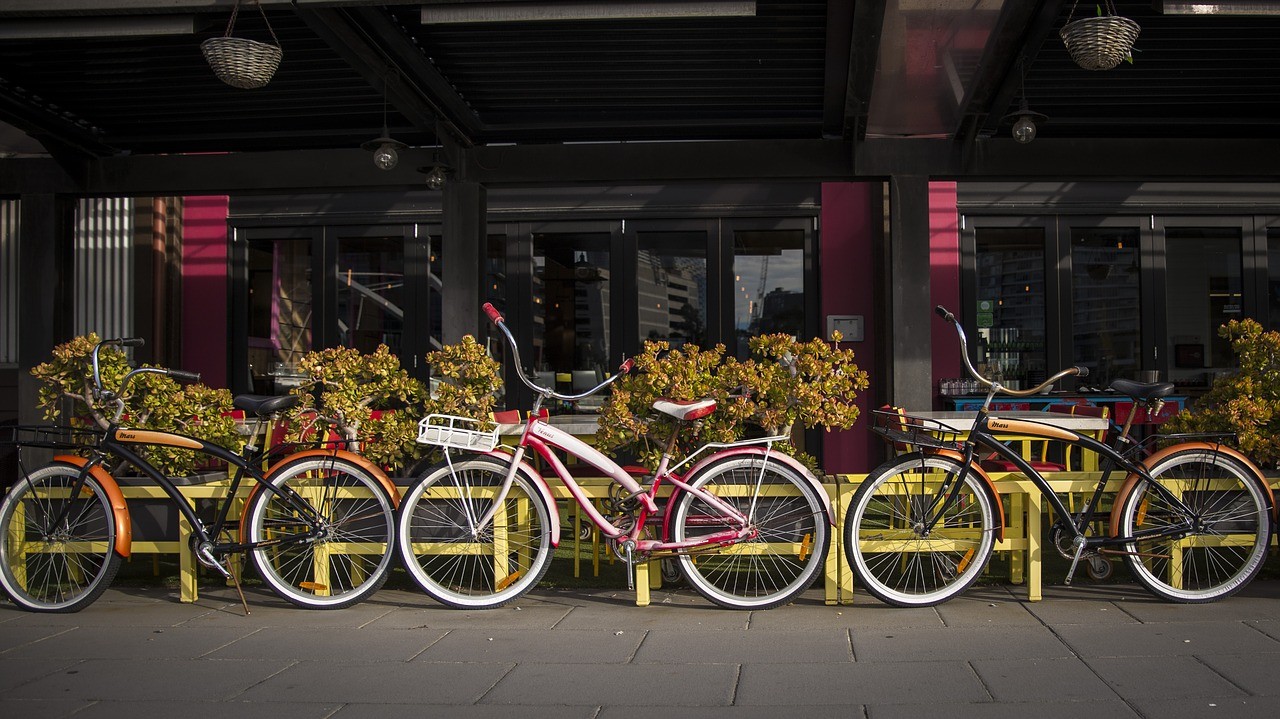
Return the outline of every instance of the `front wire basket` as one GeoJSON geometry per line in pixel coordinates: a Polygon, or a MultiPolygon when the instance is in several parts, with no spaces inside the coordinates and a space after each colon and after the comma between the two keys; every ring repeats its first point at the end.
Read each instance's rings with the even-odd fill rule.
{"type": "Polygon", "coordinates": [[[0,427],[0,447],[41,448],[77,451],[94,447],[98,444],[103,434],[100,430],[59,425],[12,425],[0,427]]]}
{"type": "Polygon", "coordinates": [[[485,452],[493,450],[498,442],[498,426],[491,422],[464,417],[441,414],[431,414],[419,422],[419,434],[416,442],[449,448],[485,452]],[[492,427],[486,430],[485,426],[492,427]]]}
{"type": "Polygon", "coordinates": [[[914,416],[897,409],[889,408],[872,411],[874,423],[870,430],[880,435],[899,452],[908,452],[923,448],[950,450],[960,450],[960,437],[966,433],[933,419],[914,416]]]}

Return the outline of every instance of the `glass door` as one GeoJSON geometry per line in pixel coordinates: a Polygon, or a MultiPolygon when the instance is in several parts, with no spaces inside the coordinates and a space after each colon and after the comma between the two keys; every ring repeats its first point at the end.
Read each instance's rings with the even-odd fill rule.
{"type": "Polygon", "coordinates": [[[715,258],[711,243],[714,237],[712,223],[693,221],[685,223],[646,223],[637,227],[635,232],[637,292],[636,302],[640,342],[647,340],[666,341],[675,349],[687,343],[703,348],[713,347],[719,340],[718,326],[712,320],[719,312],[709,304],[717,295],[710,287],[709,258],[715,258]]]}
{"type": "Polygon", "coordinates": [[[798,218],[793,220],[763,221],[732,221],[722,234],[722,246],[728,254],[729,277],[725,279],[730,299],[725,304],[732,312],[725,340],[730,352],[744,359],[750,354],[749,339],[757,335],[783,333],[805,339],[816,334],[817,300],[812,274],[811,259],[814,253],[810,247],[813,238],[810,221],[798,218]]]}
{"type": "Polygon", "coordinates": [[[298,383],[299,378],[295,370],[300,357],[313,349],[315,312],[319,298],[315,293],[313,280],[318,271],[314,251],[317,235],[306,230],[277,232],[246,230],[239,232],[233,246],[233,258],[243,270],[240,274],[243,290],[236,293],[237,314],[245,319],[245,332],[233,334],[233,363],[235,367],[232,384],[236,391],[270,394],[283,393],[298,383]]]}
{"type": "Polygon", "coordinates": [[[1104,390],[1117,378],[1138,379],[1145,366],[1143,348],[1144,326],[1144,303],[1142,275],[1142,233],[1138,226],[1090,226],[1068,219],[1064,234],[1069,247],[1070,289],[1068,305],[1070,334],[1069,353],[1065,364],[1080,364],[1091,370],[1089,376],[1077,382],[1080,387],[1104,390]]]}
{"type": "Polygon", "coordinates": [[[405,320],[404,300],[405,284],[404,264],[405,242],[404,231],[394,227],[390,233],[380,228],[374,231],[356,232],[339,231],[337,235],[337,264],[334,321],[336,325],[338,345],[355,348],[365,353],[372,353],[380,345],[386,345],[394,355],[401,355],[405,320]]]}
{"type": "Polygon", "coordinates": [[[974,228],[974,265],[976,272],[975,297],[973,301],[977,339],[973,357],[985,374],[1014,389],[1041,383],[1047,376],[1046,247],[1045,228],[1041,226],[1019,227],[995,227],[983,226],[974,228]]]}
{"type": "MultiPolygon", "coordinates": [[[[621,351],[615,348],[615,341],[618,283],[613,272],[615,232],[608,230],[594,231],[587,227],[559,227],[547,225],[533,228],[529,235],[529,259],[524,269],[531,299],[530,316],[517,327],[527,369],[532,370],[538,383],[566,393],[577,393],[592,388],[620,363],[621,351]]],[[[595,411],[605,401],[603,393],[561,411],[568,413],[595,411]]]]}
{"type": "Polygon", "coordinates": [[[1229,370],[1234,361],[1229,341],[1218,334],[1219,327],[1231,320],[1258,315],[1252,297],[1246,297],[1243,266],[1244,218],[1169,218],[1161,222],[1164,266],[1162,334],[1163,378],[1187,388],[1207,387],[1215,376],[1229,370]]]}

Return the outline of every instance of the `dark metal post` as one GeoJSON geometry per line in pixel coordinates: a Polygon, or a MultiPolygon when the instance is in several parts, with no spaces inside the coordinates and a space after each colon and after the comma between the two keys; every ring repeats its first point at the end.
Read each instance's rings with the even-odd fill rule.
{"type": "Polygon", "coordinates": [[[466,334],[478,337],[482,318],[480,307],[485,297],[482,291],[487,230],[487,195],[485,187],[479,183],[451,180],[443,187],[443,229],[442,266],[444,285],[442,315],[442,341],[446,344],[456,343],[466,334]]]}
{"type": "Polygon", "coordinates": [[[39,423],[44,415],[37,407],[38,385],[30,373],[32,368],[48,360],[53,347],[70,339],[74,330],[74,203],[70,197],[50,194],[27,194],[20,198],[18,298],[21,304],[18,334],[18,420],[23,423],[39,423]]]}
{"type": "Polygon", "coordinates": [[[909,175],[890,177],[889,314],[890,354],[892,371],[890,401],[896,406],[914,410],[931,410],[933,398],[931,331],[930,244],[928,177],[909,175]]]}

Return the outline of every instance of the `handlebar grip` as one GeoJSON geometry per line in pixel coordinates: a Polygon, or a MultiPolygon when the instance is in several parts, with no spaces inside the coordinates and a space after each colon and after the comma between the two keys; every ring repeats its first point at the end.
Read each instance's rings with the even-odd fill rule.
{"type": "Polygon", "coordinates": [[[633,368],[634,368],[635,362],[633,358],[627,358],[622,364],[619,368],[619,373],[624,375],[630,373],[633,368]]]}
{"type": "Polygon", "coordinates": [[[504,319],[500,312],[490,303],[486,302],[483,306],[484,311],[492,322],[495,324],[503,323],[504,319]]]}
{"type": "Polygon", "coordinates": [[[1078,365],[1074,366],[1076,377],[1083,378],[1089,376],[1089,370],[1087,367],[1078,365]]]}
{"type": "Polygon", "coordinates": [[[122,338],[118,340],[119,345],[123,347],[139,347],[145,345],[145,340],[142,338],[135,337],[133,338],[122,338]]]}
{"type": "Polygon", "coordinates": [[[954,315],[943,306],[940,305],[935,307],[935,312],[943,319],[950,323],[954,324],[956,321],[954,315]]]}
{"type": "Polygon", "coordinates": [[[176,380],[194,382],[199,381],[201,376],[200,373],[181,370],[170,369],[165,371],[168,376],[176,380]]]}

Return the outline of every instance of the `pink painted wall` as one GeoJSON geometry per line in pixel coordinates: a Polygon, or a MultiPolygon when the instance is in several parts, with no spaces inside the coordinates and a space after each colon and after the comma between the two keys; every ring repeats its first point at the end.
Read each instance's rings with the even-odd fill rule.
{"type": "Polygon", "coordinates": [[[859,367],[869,374],[871,388],[861,394],[858,403],[863,415],[851,430],[830,433],[825,436],[823,470],[832,473],[866,472],[871,468],[873,448],[877,449],[878,439],[868,429],[870,418],[869,409],[878,387],[883,385],[883,371],[874,364],[877,353],[873,323],[878,299],[874,293],[876,269],[872,260],[878,227],[883,221],[880,197],[869,183],[823,183],[822,188],[820,225],[819,279],[821,287],[820,324],[824,335],[827,315],[864,315],[864,341],[841,345],[854,349],[859,367]]]}
{"type": "MultiPolygon", "coordinates": [[[[959,217],[957,205],[957,186],[955,182],[931,182],[929,188],[930,256],[931,306],[941,305],[961,317],[959,217]]],[[[931,314],[931,334],[933,381],[936,396],[938,379],[961,376],[962,370],[955,331],[951,326],[931,314]]]]}
{"type": "Polygon", "coordinates": [[[228,387],[227,352],[228,337],[228,196],[185,197],[183,217],[183,247],[182,358],[181,368],[202,373],[202,383],[217,388],[228,387]]]}

